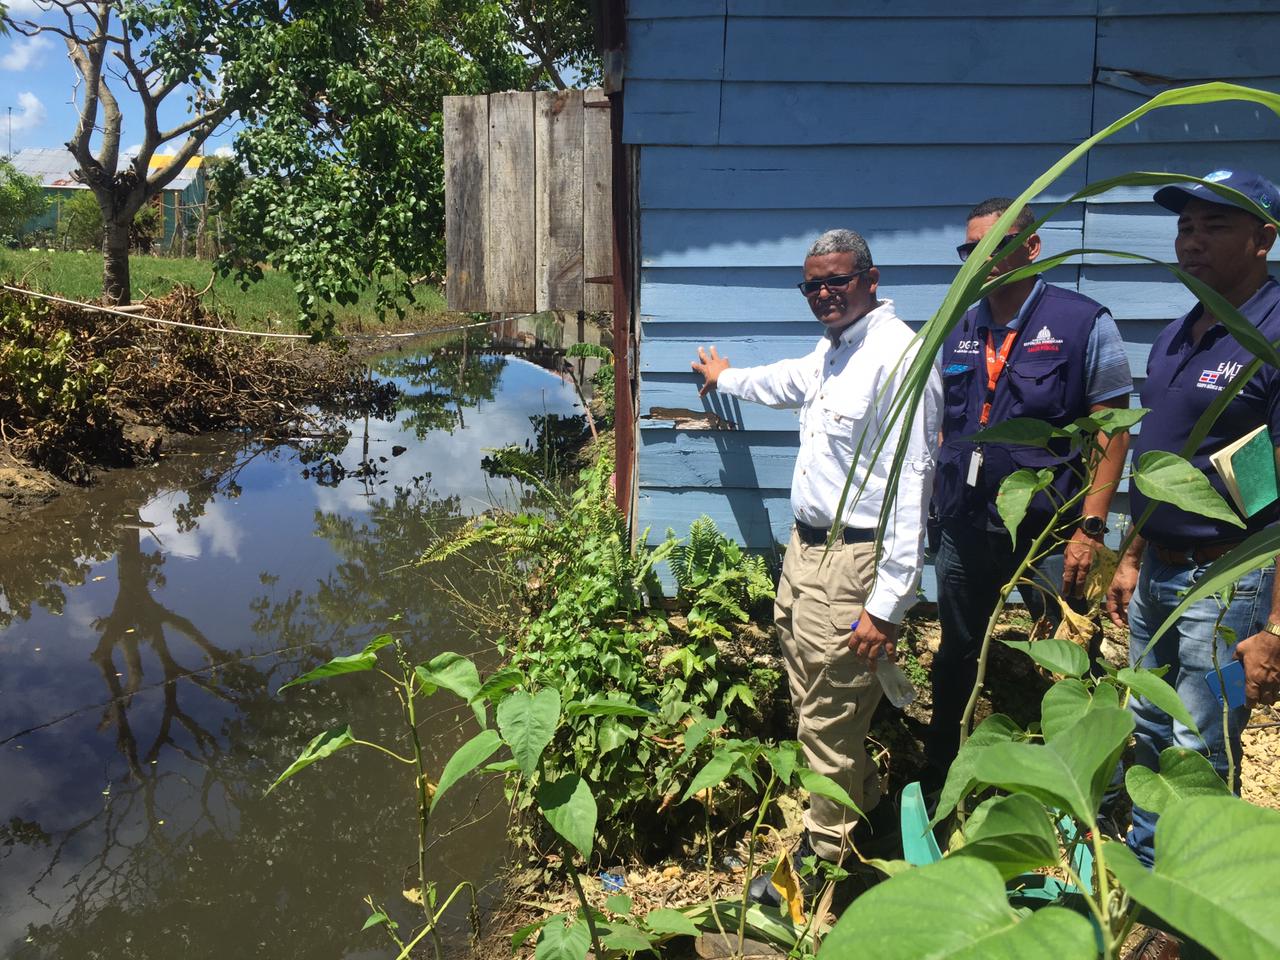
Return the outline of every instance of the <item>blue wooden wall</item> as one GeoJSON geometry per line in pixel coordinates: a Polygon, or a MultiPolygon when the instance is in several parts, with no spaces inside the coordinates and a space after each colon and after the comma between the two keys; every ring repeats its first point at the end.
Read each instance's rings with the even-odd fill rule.
{"type": "MultiPolygon", "coordinates": [[[[807,353],[820,331],[794,286],[808,243],[825,228],[848,225],[866,236],[882,275],[881,290],[910,323],[931,317],[957,267],[954,247],[963,240],[965,213],[990,195],[1015,195],[1068,149],[1163,88],[1221,78],[1280,91],[1273,37],[1280,36],[1280,4],[1271,0],[844,0],[630,0],[626,49],[624,140],[638,149],[640,351],[637,529],[652,528],[651,540],[708,512],[728,535],[761,550],[786,537],[791,520],[788,491],[796,446],[796,415],[714,396],[700,401],[689,363],[698,344],[714,343],[739,366],[807,353]],[[732,432],[676,430],[671,421],[647,415],[655,407],[711,410],[740,427],[732,432]]],[[[1094,151],[1039,198],[1059,203],[1086,183],[1133,169],[1202,173],[1223,166],[1251,167],[1280,178],[1280,120],[1258,107],[1239,105],[1161,110],[1094,151]]],[[[1191,297],[1161,269],[1094,257],[1053,271],[1049,279],[1095,297],[1111,308],[1125,337],[1135,377],[1142,377],[1150,343],[1163,323],[1190,307],[1191,297]]],[[[1150,203],[1150,190],[1126,190],[1066,209],[1043,230],[1046,254],[1081,246],[1119,248],[1172,259],[1173,217],[1150,203]]]]}

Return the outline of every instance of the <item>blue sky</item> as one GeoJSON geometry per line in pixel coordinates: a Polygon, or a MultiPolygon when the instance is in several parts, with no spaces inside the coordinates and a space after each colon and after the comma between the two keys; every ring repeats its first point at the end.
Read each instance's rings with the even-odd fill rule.
{"type": "MultiPolygon", "coordinates": [[[[77,121],[77,111],[71,100],[77,75],[69,60],[61,37],[47,34],[30,39],[12,31],[8,36],[0,37],[0,155],[10,152],[10,123],[13,153],[27,147],[60,147],[73,135],[77,121]]],[[[110,85],[119,102],[124,116],[121,145],[126,149],[140,144],[143,134],[141,112],[135,100],[121,82],[110,85]]],[[[160,118],[162,128],[173,127],[189,115],[183,91],[177,91],[167,101],[160,118]]],[[[37,7],[35,0],[8,0],[10,15],[16,19],[54,20],[37,7]]],[[[206,152],[213,153],[230,145],[235,129],[228,123],[207,142],[206,152]]]]}

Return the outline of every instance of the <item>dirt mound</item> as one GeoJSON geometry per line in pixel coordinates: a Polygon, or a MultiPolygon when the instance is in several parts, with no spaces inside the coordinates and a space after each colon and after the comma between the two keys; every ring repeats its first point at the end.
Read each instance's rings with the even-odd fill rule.
{"type": "MultiPolygon", "coordinates": [[[[364,367],[329,345],[255,338],[168,326],[6,292],[0,294],[0,439],[10,470],[0,477],[0,498],[28,500],[42,485],[56,487],[55,480],[87,484],[99,468],[131,465],[153,459],[171,435],[241,428],[264,434],[331,431],[337,415],[365,409],[384,410],[394,398],[394,387],[368,379],[364,367]]],[[[151,317],[231,330],[231,326],[203,309],[193,291],[182,287],[163,298],[146,302],[142,312],[151,317]]]]}

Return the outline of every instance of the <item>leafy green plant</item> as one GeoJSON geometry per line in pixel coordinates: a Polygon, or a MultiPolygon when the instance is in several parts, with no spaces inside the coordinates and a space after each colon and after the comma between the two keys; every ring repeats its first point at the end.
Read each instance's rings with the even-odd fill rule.
{"type": "MultiPolygon", "coordinates": [[[[774,595],[774,586],[763,556],[746,554],[738,544],[723,535],[709,516],[703,515],[692,522],[687,539],[678,543],[670,551],[669,564],[678,589],[677,598],[689,604],[688,624],[691,636],[696,639],[731,636],[726,624],[734,621],[747,623],[751,608],[774,595]]],[[[668,529],[668,540],[674,537],[674,532],[668,529]]]]}
{"type": "Polygon", "coordinates": [[[8,159],[0,159],[0,246],[15,241],[20,235],[26,222],[42,214],[49,204],[38,180],[17,171],[8,159]]]}

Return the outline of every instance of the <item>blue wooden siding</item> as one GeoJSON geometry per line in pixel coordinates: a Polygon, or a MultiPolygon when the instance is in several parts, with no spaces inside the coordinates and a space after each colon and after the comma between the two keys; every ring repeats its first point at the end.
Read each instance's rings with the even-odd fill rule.
{"type": "MultiPolygon", "coordinates": [[[[790,522],[788,493],[796,446],[796,415],[713,395],[700,400],[689,364],[697,345],[713,342],[739,366],[765,362],[810,351],[819,332],[794,284],[813,236],[834,225],[863,231],[882,271],[881,290],[912,325],[931,316],[954,275],[968,207],[989,195],[1014,194],[1079,141],[1168,86],[1222,78],[1280,91],[1280,71],[1269,38],[1280,35],[1280,10],[1274,0],[1027,0],[1014,6],[999,0],[630,0],[624,139],[638,148],[639,356],[638,529],[683,531],[696,515],[708,512],[729,535],[762,550],[785,538],[790,522]],[[655,408],[711,412],[738,428],[731,431],[674,429],[673,413],[655,408]]],[[[1041,203],[1060,204],[1086,183],[1131,170],[1204,171],[1233,164],[1278,174],[1280,120],[1249,104],[1159,111],[1077,164],[1043,194],[1041,203]]],[[[1150,344],[1164,322],[1191,306],[1192,297],[1160,267],[1090,256],[1052,271],[1049,279],[1100,299],[1117,317],[1135,376],[1142,377],[1150,344]]],[[[1122,190],[1065,209],[1042,231],[1047,254],[1081,246],[1125,249],[1160,258],[1172,257],[1173,218],[1151,205],[1149,188],[1122,190]]]]}

